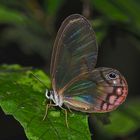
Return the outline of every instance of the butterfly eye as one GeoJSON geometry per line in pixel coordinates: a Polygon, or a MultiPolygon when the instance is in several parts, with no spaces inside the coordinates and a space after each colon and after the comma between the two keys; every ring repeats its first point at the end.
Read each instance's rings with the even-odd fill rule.
{"type": "Polygon", "coordinates": [[[110,72],[110,73],[106,75],[107,79],[111,80],[116,79],[120,76],[118,74],[114,72],[110,72]]]}

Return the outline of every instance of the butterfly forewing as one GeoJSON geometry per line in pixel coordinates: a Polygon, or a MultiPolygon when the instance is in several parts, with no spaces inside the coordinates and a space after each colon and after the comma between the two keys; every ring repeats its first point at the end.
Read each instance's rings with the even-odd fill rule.
{"type": "MultiPolygon", "coordinates": [[[[87,20],[82,16],[77,14],[73,15],[69,16],[62,24],[58,32],[54,46],[52,55],[51,66],[51,73],[53,85],[53,89],[54,87],[56,91],[62,90],[61,91],[62,94],[63,92],[75,78],[76,77],[82,73],[84,73],[88,71],[90,71],[94,68],[96,63],[97,57],[98,48],[96,43],[95,34],[91,26],[87,20]]],[[[58,94],[60,93],[59,91],[58,94]]]]}

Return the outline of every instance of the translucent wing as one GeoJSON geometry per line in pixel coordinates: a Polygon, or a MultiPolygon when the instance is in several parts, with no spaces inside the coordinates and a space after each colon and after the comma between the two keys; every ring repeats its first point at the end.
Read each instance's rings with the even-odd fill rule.
{"type": "Polygon", "coordinates": [[[80,111],[85,112],[108,112],[113,110],[123,103],[127,95],[128,91],[128,89],[126,81],[122,75],[116,70],[109,68],[98,68],[89,73],[84,73],[75,79],[75,82],[70,85],[64,92],[64,104],[70,108],[80,111]]]}
{"type": "Polygon", "coordinates": [[[51,64],[51,72],[53,87],[57,92],[59,94],[60,94],[59,90],[61,89],[61,94],[63,91],[74,78],[78,76],[78,75],[87,71],[91,71],[95,66],[96,62],[98,49],[97,46],[94,32],[91,26],[87,20],[82,16],[77,14],[76,14],[69,16],[62,24],[58,32],[55,43],[53,49],[51,64]]]}

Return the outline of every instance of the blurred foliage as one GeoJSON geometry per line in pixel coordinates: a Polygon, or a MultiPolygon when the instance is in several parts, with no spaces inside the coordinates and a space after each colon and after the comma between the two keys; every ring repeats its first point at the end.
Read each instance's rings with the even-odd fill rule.
{"type": "MultiPolygon", "coordinates": [[[[101,30],[97,30],[97,36],[98,34],[102,34],[103,32],[104,37],[107,35],[110,27],[114,26],[114,28],[117,27],[123,31],[128,32],[128,33],[133,35],[134,37],[139,39],[140,37],[140,18],[138,13],[140,13],[140,7],[139,9],[140,3],[140,1],[134,0],[129,0],[126,2],[127,1],[118,0],[116,1],[112,0],[104,1],[92,0],[93,7],[94,6],[98,11],[98,12],[102,15],[93,21],[93,24],[95,24],[95,31],[96,29],[96,28],[101,30]],[[106,30],[106,34],[104,33],[105,31],[103,30],[106,30]],[[97,19],[97,23],[96,21],[97,19]]],[[[99,39],[100,43],[102,41],[103,37],[101,35],[99,35],[99,39]],[[101,36],[102,39],[100,39],[100,36],[101,36]]]]}
{"type": "MultiPolygon", "coordinates": [[[[137,50],[140,51],[140,15],[139,17],[140,9],[140,1],[136,0],[129,0],[125,1],[121,0],[110,0],[104,1],[100,0],[70,0],[72,1],[64,0],[13,0],[0,0],[0,29],[1,27],[0,36],[0,47],[6,47],[10,44],[13,47],[11,44],[14,42],[24,53],[29,54],[36,53],[40,55],[41,57],[47,61],[50,59],[51,51],[56,34],[56,26],[60,26],[57,20],[61,21],[69,15],[76,12],[75,7],[80,7],[81,3],[83,7],[80,12],[78,9],[76,13],[83,13],[90,21],[96,33],[97,39],[99,46],[108,38],[113,41],[113,48],[115,45],[115,41],[111,38],[117,38],[120,34],[117,32],[122,32],[120,38],[122,38],[121,42],[122,46],[127,39],[129,44],[134,44],[130,47],[136,47],[137,50]],[[88,10],[90,14],[86,15],[83,11],[85,11],[88,10]],[[79,5],[74,5],[74,2],[79,2],[79,5]],[[70,12],[66,7],[71,7],[70,12]],[[90,9],[83,9],[88,7],[90,9]]],[[[94,136],[98,139],[104,138],[109,139],[132,139],[136,140],[139,139],[136,133],[140,128],[139,120],[140,116],[140,112],[139,103],[140,98],[138,95],[137,99],[129,97],[126,102],[119,110],[110,113],[109,117],[99,117],[102,115],[96,115],[96,123],[93,123],[93,129],[96,129],[94,136]],[[97,121],[102,119],[110,122],[109,124],[103,125],[97,121]]],[[[122,62],[125,71],[131,71],[132,67],[127,67],[122,62]]],[[[129,86],[136,85],[131,79],[129,86]]],[[[129,47],[126,47],[125,52],[129,51],[129,47]]],[[[132,92],[130,96],[134,96],[136,94],[132,92]]],[[[136,72],[131,72],[138,77],[136,72]]],[[[138,66],[136,62],[132,62],[138,66]]],[[[132,57],[131,60],[135,60],[132,57]]],[[[94,118],[92,121],[94,122],[94,118]]]]}
{"type": "Polygon", "coordinates": [[[16,42],[23,51],[27,53],[32,53],[34,52],[39,53],[45,60],[50,53],[49,49],[51,45],[52,47],[52,40],[55,40],[52,37],[54,33],[54,23],[55,17],[59,7],[63,1],[64,0],[58,0],[60,1],[54,0],[55,1],[48,0],[44,0],[41,7],[40,3],[36,0],[29,0],[31,1],[26,0],[22,0],[20,1],[16,0],[12,1],[8,0],[7,1],[3,0],[1,0],[0,5],[0,23],[3,24],[7,25],[7,26],[2,32],[1,44],[7,45],[7,43],[14,42],[16,42]]]}
{"type": "MultiPolygon", "coordinates": [[[[48,59],[48,56],[50,56],[50,48],[52,47],[56,32],[55,27],[56,19],[58,12],[63,5],[67,2],[63,0],[44,0],[40,1],[36,0],[20,0],[22,1],[14,0],[13,1],[7,0],[0,0],[0,23],[8,26],[2,32],[1,44],[6,44],[11,42],[15,42],[27,53],[31,53],[36,52],[40,54],[44,59],[48,59]]],[[[100,16],[96,16],[93,21],[95,32],[96,30],[97,38],[98,42],[101,43],[103,39],[108,35],[109,29],[113,24],[124,30],[131,33],[140,38],[140,19],[138,13],[140,13],[140,9],[139,8],[140,2],[136,0],[128,0],[127,2],[119,0],[116,1],[112,0],[105,1],[91,0],[90,3],[94,6],[92,7],[98,11],[100,16]]],[[[93,15],[94,17],[94,12],[93,15]]]]}

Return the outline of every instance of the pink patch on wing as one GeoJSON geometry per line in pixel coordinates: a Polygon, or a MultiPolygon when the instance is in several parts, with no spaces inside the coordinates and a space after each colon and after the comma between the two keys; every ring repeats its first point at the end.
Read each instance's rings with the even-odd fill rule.
{"type": "Polygon", "coordinates": [[[110,104],[114,104],[115,101],[117,97],[118,96],[112,95],[109,97],[109,102],[110,104]]]}
{"type": "Polygon", "coordinates": [[[107,109],[107,103],[104,103],[102,109],[105,110],[107,109]]]}
{"type": "Polygon", "coordinates": [[[121,95],[122,93],[122,88],[117,88],[116,93],[117,95],[121,95]]]}
{"type": "Polygon", "coordinates": [[[114,107],[114,105],[109,105],[108,108],[110,110],[112,110],[114,107]]]}

